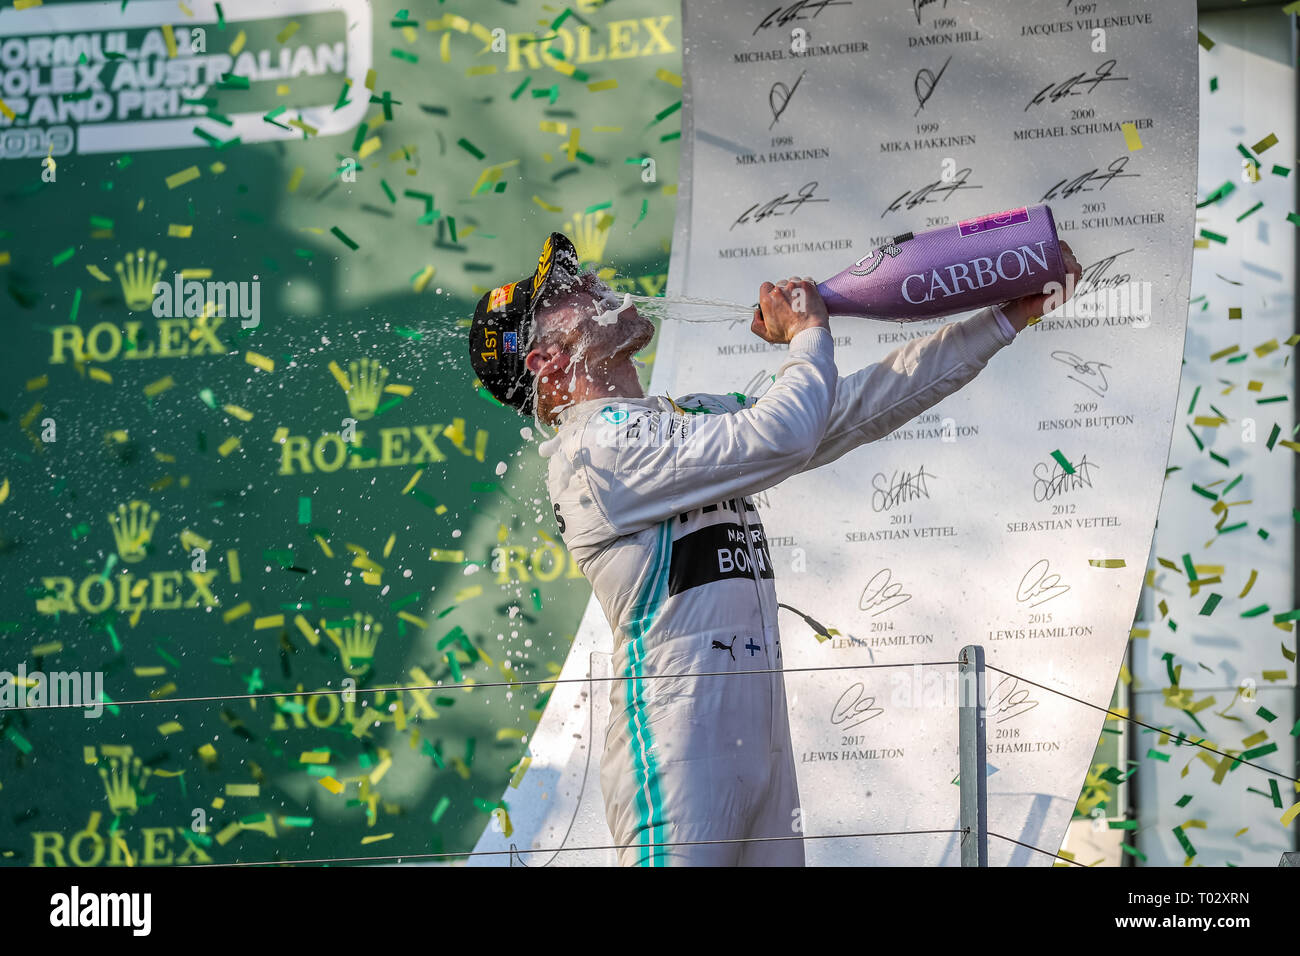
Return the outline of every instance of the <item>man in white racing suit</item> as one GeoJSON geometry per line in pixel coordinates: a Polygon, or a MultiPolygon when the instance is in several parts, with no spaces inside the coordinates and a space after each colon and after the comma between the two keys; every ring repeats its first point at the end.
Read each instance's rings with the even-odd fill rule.
{"type": "MultiPolygon", "coordinates": [[[[483,382],[497,397],[559,430],[539,448],[549,459],[547,485],[562,538],[600,603],[614,634],[614,680],[610,690],[611,714],[601,762],[601,783],[609,825],[623,865],[804,865],[799,799],[786,707],[773,568],[761,522],[750,496],[888,434],[966,384],[1042,310],[1047,296],[1032,296],[981,311],[894,350],[879,362],[839,379],[826,309],[811,279],[763,283],[751,331],[771,344],[788,344],[789,352],[764,395],[694,394],[682,397],[644,396],[631,357],[649,343],[654,327],[590,273],[581,273],[571,244],[558,232],[549,237],[535,276],[483,296],[470,347],[498,359],[473,363],[483,382]],[[514,352],[486,348],[502,341],[516,325],[514,352]],[[531,300],[521,304],[515,286],[531,282],[531,300]]],[[[1068,268],[1078,277],[1078,265],[1063,243],[1068,268]]]]}

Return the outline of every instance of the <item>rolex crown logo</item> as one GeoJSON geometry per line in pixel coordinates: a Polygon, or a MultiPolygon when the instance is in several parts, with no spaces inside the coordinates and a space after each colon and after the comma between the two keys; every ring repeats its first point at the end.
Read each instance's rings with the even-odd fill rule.
{"type": "Polygon", "coordinates": [[[533,283],[533,294],[537,293],[546,279],[549,273],[553,255],[553,251],[551,238],[549,235],[544,242],[542,253],[539,257],[538,264],[533,283]]]}
{"type": "Polygon", "coordinates": [[[322,628],[340,649],[344,668],[347,673],[356,676],[363,674],[370,669],[377,643],[382,630],[382,624],[376,623],[371,615],[363,614],[351,619],[351,627],[336,629],[325,627],[322,620],[322,628]]]}
{"type": "Polygon", "coordinates": [[[131,756],[131,750],[127,746],[123,755],[108,758],[108,767],[99,766],[99,774],[104,784],[110,812],[116,815],[125,813],[133,815],[138,811],[139,797],[153,772],[151,768],[143,767],[141,758],[131,756]]]}
{"type": "Polygon", "coordinates": [[[596,213],[577,214],[566,224],[565,232],[571,236],[580,262],[587,263],[598,263],[602,261],[609,234],[609,227],[613,220],[612,216],[602,212],[596,213]]]}
{"type": "Polygon", "coordinates": [[[363,358],[358,362],[354,361],[349,364],[349,371],[346,375],[336,376],[345,391],[351,415],[359,421],[368,420],[375,415],[389,372],[376,360],[363,358]]]}
{"type": "Polygon", "coordinates": [[[122,560],[133,563],[142,560],[146,554],[146,547],[151,539],[160,514],[145,502],[134,500],[128,504],[119,504],[116,513],[109,513],[108,519],[114,535],[119,556],[122,560]]]}
{"type": "Polygon", "coordinates": [[[127,307],[133,311],[144,311],[150,308],[155,297],[154,290],[167,264],[165,259],[159,259],[156,251],[149,251],[147,255],[143,248],[139,248],[134,254],[127,253],[120,262],[115,264],[115,269],[120,281],[127,307]]]}

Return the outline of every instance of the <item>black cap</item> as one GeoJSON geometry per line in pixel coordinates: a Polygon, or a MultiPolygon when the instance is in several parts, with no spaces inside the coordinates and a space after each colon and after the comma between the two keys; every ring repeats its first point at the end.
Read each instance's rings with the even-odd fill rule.
{"type": "Polygon", "coordinates": [[[534,332],[534,314],[537,306],[547,294],[556,291],[561,283],[580,274],[579,258],[573,244],[563,233],[553,232],[546,239],[535,271],[532,275],[489,291],[478,301],[469,331],[470,363],[482,383],[495,398],[525,415],[532,415],[536,377],[525,367],[524,360],[531,348],[534,332]]]}

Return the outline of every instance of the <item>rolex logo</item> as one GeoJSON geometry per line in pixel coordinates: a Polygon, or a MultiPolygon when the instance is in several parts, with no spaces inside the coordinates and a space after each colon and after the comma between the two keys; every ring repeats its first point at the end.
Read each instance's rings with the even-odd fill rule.
{"type": "Polygon", "coordinates": [[[598,263],[602,260],[609,235],[609,228],[612,218],[605,213],[588,213],[574,216],[566,225],[565,232],[572,238],[580,263],[598,263]]]}
{"type": "Polygon", "coordinates": [[[138,809],[138,799],[153,772],[151,768],[143,767],[141,758],[132,756],[132,749],[124,746],[122,756],[108,757],[108,767],[99,766],[99,774],[104,784],[110,812],[116,815],[124,813],[134,815],[138,809]]]}
{"type": "Polygon", "coordinates": [[[158,258],[156,251],[149,251],[146,257],[145,249],[141,248],[133,254],[127,253],[120,262],[115,264],[115,269],[120,281],[127,307],[133,311],[143,311],[150,308],[154,299],[156,285],[166,266],[166,260],[158,258]]]}
{"type": "Polygon", "coordinates": [[[118,553],[122,560],[129,562],[138,562],[146,556],[146,547],[151,539],[160,514],[145,502],[134,500],[128,504],[119,504],[116,513],[109,513],[108,519],[114,535],[118,553]]]}
{"type": "Polygon", "coordinates": [[[345,392],[351,414],[359,421],[364,421],[374,417],[389,373],[377,360],[362,358],[359,363],[354,361],[349,364],[349,372],[345,375],[336,363],[331,363],[331,370],[345,392]]]}
{"type": "Polygon", "coordinates": [[[351,626],[340,629],[326,628],[323,619],[320,626],[339,648],[342,655],[344,669],[349,674],[358,676],[370,669],[377,643],[382,630],[382,624],[376,623],[371,615],[363,614],[351,620],[351,626]]]}
{"type": "Polygon", "coordinates": [[[549,274],[553,255],[552,242],[549,235],[544,242],[543,249],[538,261],[538,267],[535,274],[533,285],[533,294],[537,293],[549,274]]]}

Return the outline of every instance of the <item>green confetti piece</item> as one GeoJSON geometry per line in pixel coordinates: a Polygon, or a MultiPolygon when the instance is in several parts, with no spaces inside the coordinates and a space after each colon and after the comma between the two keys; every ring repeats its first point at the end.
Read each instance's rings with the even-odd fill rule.
{"type": "Polygon", "coordinates": [[[437,804],[431,816],[431,820],[434,824],[438,824],[448,808],[452,805],[450,798],[443,796],[437,804]]]}
{"type": "Polygon", "coordinates": [[[1108,821],[1108,828],[1112,830],[1137,830],[1139,825],[1137,820],[1121,820],[1119,821],[1108,821]]]}
{"type": "Polygon", "coordinates": [[[1276,752],[1278,748],[1276,743],[1270,742],[1259,747],[1248,750],[1240,755],[1240,759],[1248,760],[1267,755],[1276,752]]]}
{"type": "Polygon", "coordinates": [[[221,2],[216,2],[215,7],[218,18],[218,29],[224,31],[226,27],[226,23],[223,8],[221,2]]]}
{"type": "Polygon", "coordinates": [[[1261,705],[1256,711],[1256,715],[1268,722],[1272,722],[1277,719],[1276,715],[1261,705]]]}
{"type": "Polygon", "coordinates": [[[61,265],[71,259],[75,253],[75,247],[70,247],[56,254],[52,258],[52,265],[56,267],[61,265]]]}
{"type": "Polygon", "coordinates": [[[1181,827],[1176,827],[1172,830],[1188,857],[1194,857],[1197,851],[1185,835],[1181,827]]]}
{"type": "Polygon", "coordinates": [[[446,219],[451,237],[451,242],[454,243],[458,242],[454,217],[448,216],[446,219]]]}
{"type": "Polygon", "coordinates": [[[1227,237],[1203,228],[1200,231],[1200,237],[1222,244],[1227,244],[1227,237]]]}
{"type": "Polygon", "coordinates": [[[398,59],[411,63],[418,63],[418,55],[396,48],[391,48],[391,56],[398,59]]]}
{"type": "Polygon", "coordinates": [[[1146,755],[1148,758],[1168,763],[1170,760],[1170,755],[1162,752],[1154,748],[1149,748],[1146,755]]]}
{"type": "Polygon", "coordinates": [[[11,726],[6,728],[5,735],[23,754],[30,754],[32,751],[32,746],[15,727],[11,726]]]}
{"type": "Polygon", "coordinates": [[[359,151],[364,142],[368,127],[366,123],[361,123],[358,127],[353,140],[351,148],[353,152],[359,151]]]}
{"type": "Polygon", "coordinates": [[[1285,178],[1285,177],[1289,176],[1290,170],[1289,168],[1284,166],[1275,164],[1272,169],[1272,173],[1285,178]]]}
{"type": "Polygon", "coordinates": [[[1209,86],[1212,93],[1217,91],[1218,87],[1218,77],[1211,77],[1209,86]]]}
{"type": "Polygon", "coordinates": [[[1269,778],[1270,790],[1270,797],[1273,803],[1274,807],[1279,809],[1283,806],[1277,782],[1274,778],[1269,778]]]}
{"type": "Polygon", "coordinates": [[[1246,522],[1242,522],[1224,527],[1218,530],[1218,534],[1226,534],[1247,527],[1248,523],[1246,522]]]}
{"type": "Polygon", "coordinates": [[[70,311],[69,322],[76,323],[83,291],[78,286],[74,291],[73,301],[70,311]]]}
{"type": "Polygon", "coordinates": [[[1074,474],[1075,470],[1066,458],[1059,450],[1055,450],[1051,453],[1051,457],[1059,463],[1066,474],[1074,474]]]}
{"type": "Polygon", "coordinates": [[[454,681],[460,684],[463,680],[463,675],[461,671],[459,663],[455,656],[454,652],[448,652],[445,656],[450,668],[454,681]]]}
{"type": "Polygon", "coordinates": [[[515,89],[510,95],[510,100],[517,100],[518,97],[527,86],[531,80],[531,77],[525,77],[524,79],[515,89]]]}
{"type": "Polygon", "coordinates": [[[1165,662],[1170,686],[1178,686],[1178,677],[1173,664],[1173,656],[1172,652],[1166,652],[1161,659],[1165,662]]]}
{"type": "Polygon", "coordinates": [[[1288,401],[1287,396],[1284,395],[1280,396],[1276,396],[1258,399],[1257,400],[1257,404],[1267,404],[1271,403],[1284,402],[1288,401]]]}
{"type": "Polygon", "coordinates": [[[1244,478],[1244,473],[1239,475],[1223,488],[1221,495],[1224,496],[1244,478]]]}
{"type": "Polygon", "coordinates": [[[330,228],[333,235],[355,252],[360,247],[356,243],[341,230],[336,225],[330,228]]]}
{"type": "Polygon", "coordinates": [[[657,113],[654,119],[650,125],[657,123],[673,113],[680,109],[683,102],[679,100],[657,113]]]}
{"type": "Polygon", "coordinates": [[[464,760],[467,766],[473,765],[476,743],[476,738],[470,736],[466,741],[465,755],[464,760]]]}
{"type": "Polygon", "coordinates": [[[1201,202],[1196,204],[1196,208],[1201,208],[1219,201],[1232,193],[1236,188],[1235,183],[1229,180],[1223,184],[1207,196],[1207,198],[1201,202]]]}
{"type": "Polygon", "coordinates": [[[397,201],[396,197],[391,188],[384,179],[380,179],[380,183],[383,190],[391,203],[395,204],[397,201]]]}
{"type": "Polygon", "coordinates": [[[1190,803],[1194,795],[1188,794],[1180,798],[1175,805],[1180,808],[1184,808],[1190,803]]]}
{"type": "Polygon", "coordinates": [[[467,151],[477,159],[481,160],[485,158],[485,154],[466,138],[463,137],[459,139],[457,144],[467,151]]]}
{"type": "Polygon", "coordinates": [[[1274,623],[1278,623],[1300,619],[1300,609],[1290,611],[1274,615],[1273,620],[1274,623]]]}
{"type": "Polygon", "coordinates": [[[1211,615],[1222,599],[1222,596],[1216,593],[1212,593],[1207,599],[1199,612],[1200,615],[1205,616],[1211,615]]]}
{"type": "Polygon", "coordinates": [[[1264,206],[1261,200],[1248,210],[1236,218],[1236,222],[1240,222],[1264,206]]]}
{"type": "Polygon", "coordinates": [[[92,227],[103,230],[111,230],[114,225],[114,221],[105,217],[97,216],[91,216],[89,220],[92,227]]]}
{"type": "Polygon", "coordinates": [[[536,610],[541,611],[543,608],[540,591],[535,588],[531,590],[531,599],[536,610]]]}
{"type": "Polygon", "coordinates": [[[1300,226],[1300,218],[1293,212],[1287,214],[1286,219],[1295,225],[1300,226]]]}
{"type": "Polygon", "coordinates": [[[1135,847],[1131,846],[1126,843],[1120,845],[1122,850],[1137,858],[1143,862],[1147,862],[1147,856],[1135,847]]]}
{"type": "Polygon", "coordinates": [[[311,522],[311,498],[300,496],[298,500],[298,523],[302,525],[309,525],[311,522]]]}
{"type": "Polygon", "coordinates": [[[249,78],[232,73],[222,74],[220,82],[216,84],[218,89],[233,89],[246,90],[250,89],[250,82],[249,78]]]}
{"type": "MultiPolygon", "coordinates": [[[[1197,578],[1192,560],[1189,553],[1185,553],[1182,557],[1183,563],[1188,575],[1189,580],[1195,581],[1197,578]]],[[[1193,485],[1193,489],[1198,486],[1193,485]]]]}
{"type": "Polygon", "coordinates": [[[493,396],[483,387],[476,388],[476,393],[483,399],[489,403],[498,407],[505,407],[503,403],[502,403],[493,396]]]}

